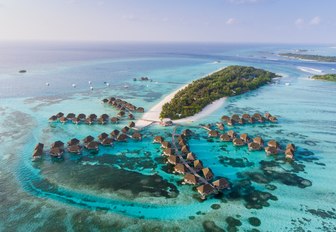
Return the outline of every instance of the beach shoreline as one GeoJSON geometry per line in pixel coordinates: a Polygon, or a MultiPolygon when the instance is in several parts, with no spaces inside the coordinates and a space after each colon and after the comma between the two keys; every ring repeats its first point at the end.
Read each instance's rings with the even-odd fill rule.
{"type": "MultiPolygon", "coordinates": [[[[166,103],[170,102],[177,93],[181,90],[188,86],[191,83],[188,83],[168,95],[162,99],[159,103],[154,106],[148,111],[143,114],[142,117],[135,122],[137,128],[142,128],[148,126],[154,122],[160,121],[160,114],[162,110],[163,105],[166,103]]],[[[195,121],[203,118],[209,115],[221,107],[224,103],[227,98],[228,97],[223,97],[213,102],[202,109],[202,111],[192,116],[186,118],[175,120],[172,121],[175,123],[191,123],[195,121]]],[[[203,78],[221,70],[225,68],[227,66],[224,66],[200,78],[199,79],[203,78]]]]}

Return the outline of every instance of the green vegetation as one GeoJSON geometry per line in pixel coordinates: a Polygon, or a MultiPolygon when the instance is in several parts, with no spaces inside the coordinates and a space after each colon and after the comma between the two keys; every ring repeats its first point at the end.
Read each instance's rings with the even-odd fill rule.
{"type": "Polygon", "coordinates": [[[315,61],[326,62],[336,62],[336,56],[323,56],[317,55],[305,54],[287,53],[280,53],[279,55],[292,58],[303,59],[315,61]]]}
{"type": "Polygon", "coordinates": [[[312,77],[312,79],[319,80],[333,81],[336,82],[336,74],[327,74],[323,75],[316,75],[312,77]]]}
{"type": "Polygon", "coordinates": [[[230,66],[204,78],[194,81],[185,88],[179,91],[169,103],[164,104],[160,116],[162,118],[179,119],[194,115],[202,110],[206,106],[216,100],[228,96],[238,95],[257,88],[269,82],[276,77],[276,73],[269,72],[264,70],[251,67],[239,66],[230,66]]]}

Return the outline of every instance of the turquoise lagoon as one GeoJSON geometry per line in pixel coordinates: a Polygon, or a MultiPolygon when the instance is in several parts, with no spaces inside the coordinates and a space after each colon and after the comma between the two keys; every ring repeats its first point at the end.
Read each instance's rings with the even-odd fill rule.
{"type": "Polygon", "coordinates": [[[336,64],[293,60],[276,56],[278,52],[305,49],[315,54],[336,55],[336,50],[330,46],[204,44],[2,44],[1,71],[0,184],[0,231],[189,231],[308,231],[336,231],[336,225],[336,193],[334,169],[336,165],[334,153],[336,149],[336,83],[309,80],[309,76],[316,72],[335,73],[336,64]],[[58,161],[52,160],[47,156],[40,162],[32,162],[31,155],[36,142],[42,142],[48,147],[55,140],[67,141],[74,137],[81,139],[88,135],[98,136],[102,132],[110,133],[115,128],[120,129],[130,121],[126,120],[116,125],[80,125],[48,123],[48,117],[59,112],[90,113],[116,115],[116,110],[100,103],[102,98],[116,96],[148,110],[171,92],[188,83],[220,68],[233,64],[254,66],[278,73],[283,76],[274,83],[243,95],[230,98],[214,113],[199,121],[179,127],[178,131],[189,127],[196,133],[189,141],[190,148],[205,165],[211,168],[217,177],[227,177],[232,187],[222,195],[199,202],[192,186],[181,185],[181,176],[170,173],[161,155],[159,146],[151,143],[154,135],[161,135],[168,139],[173,131],[172,127],[151,126],[143,130],[144,139],[140,142],[115,143],[112,148],[102,148],[96,155],[85,152],[80,156],[65,154],[64,160],[58,161]],[[246,147],[239,148],[207,137],[206,131],[191,127],[203,123],[217,123],[223,114],[266,112],[276,115],[280,121],[276,124],[261,124],[237,126],[232,128],[238,132],[262,136],[265,140],[276,139],[283,145],[292,142],[298,146],[296,162],[291,165],[273,157],[267,157],[264,152],[248,152],[246,147]],[[154,82],[132,81],[140,76],[149,76],[154,82]],[[260,226],[248,221],[251,217],[260,219],[260,226]],[[18,74],[19,69],[28,69],[27,74],[18,74]],[[89,89],[88,81],[92,81],[93,91],[89,89]]]}

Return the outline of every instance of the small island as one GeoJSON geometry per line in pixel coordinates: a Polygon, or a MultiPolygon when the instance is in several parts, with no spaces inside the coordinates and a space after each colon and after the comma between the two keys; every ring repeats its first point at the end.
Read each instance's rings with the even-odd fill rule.
{"type": "Polygon", "coordinates": [[[291,58],[300,59],[315,61],[324,62],[336,62],[336,56],[324,56],[318,55],[306,54],[288,53],[281,53],[278,55],[291,58]]]}
{"type": "Polygon", "coordinates": [[[312,79],[316,80],[320,80],[331,81],[336,82],[336,74],[326,74],[324,75],[315,75],[311,77],[312,79]]]}
{"type": "Polygon", "coordinates": [[[193,82],[183,89],[177,92],[175,96],[170,101],[162,106],[162,110],[160,114],[160,118],[180,119],[195,115],[208,105],[213,102],[224,97],[233,96],[241,94],[255,89],[268,83],[277,76],[276,74],[262,69],[257,69],[252,67],[240,66],[230,66],[193,82]]]}

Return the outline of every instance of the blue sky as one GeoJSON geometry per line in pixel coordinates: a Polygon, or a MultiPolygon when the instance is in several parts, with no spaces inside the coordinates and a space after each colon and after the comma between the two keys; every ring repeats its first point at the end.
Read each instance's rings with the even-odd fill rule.
{"type": "Polygon", "coordinates": [[[205,42],[243,42],[296,43],[336,43],[336,0],[164,0],[49,0],[0,0],[0,40],[59,40],[66,41],[70,40],[107,41],[182,41],[205,42]]]}

